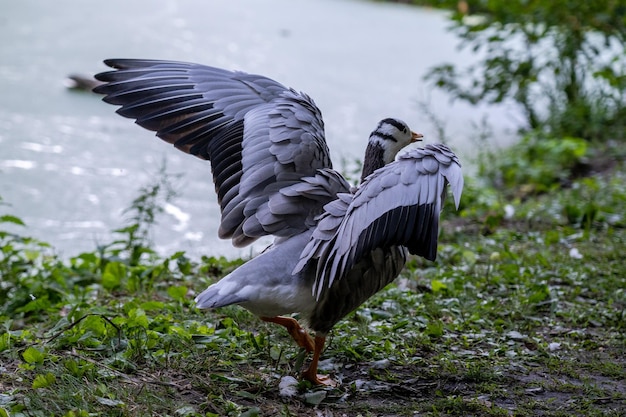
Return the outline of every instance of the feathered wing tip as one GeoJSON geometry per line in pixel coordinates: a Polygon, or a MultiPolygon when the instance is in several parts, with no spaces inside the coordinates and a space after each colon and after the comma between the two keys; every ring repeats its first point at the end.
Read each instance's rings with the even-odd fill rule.
{"type": "Polygon", "coordinates": [[[452,193],[456,209],[458,210],[464,186],[464,177],[463,177],[460,164],[456,165],[452,165],[453,169],[448,169],[444,175],[448,183],[452,193]]]}
{"type": "MultiPolygon", "coordinates": [[[[437,168],[450,186],[455,203],[455,207],[458,209],[464,185],[464,180],[462,172],[462,166],[458,157],[446,144],[429,144],[422,148],[416,150],[421,152],[422,154],[434,157],[437,162],[437,168]]],[[[409,152],[407,157],[412,158],[412,152],[409,152]]],[[[399,157],[403,158],[404,156],[399,157]]]]}

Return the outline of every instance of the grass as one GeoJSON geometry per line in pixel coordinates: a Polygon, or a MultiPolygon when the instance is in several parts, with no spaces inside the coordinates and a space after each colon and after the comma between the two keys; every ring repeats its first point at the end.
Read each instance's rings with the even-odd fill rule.
{"type": "MultiPolygon", "coordinates": [[[[120,229],[113,243],[64,261],[46,244],[12,233],[0,231],[0,416],[223,416],[227,415],[468,416],[620,416],[626,411],[626,264],[623,259],[626,242],[626,172],[620,164],[611,174],[578,179],[568,188],[529,198],[505,200],[498,196],[488,204],[478,204],[481,189],[469,184],[466,197],[474,201],[457,216],[446,212],[437,262],[412,258],[399,279],[337,325],[328,342],[320,368],[342,383],[336,388],[320,388],[298,381],[294,396],[282,396],[278,385],[289,376],[297,377],[305,356],[283,330],[259,320],[236,306],[205,313],[194,308],[191,300],[196,293],[243,262],[209,257],[193,261],[180,252],[164,258],[150,249],[144,222],[120,229]]],[[[0,222],[13,225],[21,220],[6,214],[0,222]]],[[[151,206],[144,198],[133,210],[151,206]]]]}

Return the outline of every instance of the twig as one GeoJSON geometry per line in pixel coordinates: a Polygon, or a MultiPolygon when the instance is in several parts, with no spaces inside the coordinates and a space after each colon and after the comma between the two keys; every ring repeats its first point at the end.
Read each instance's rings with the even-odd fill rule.
{"type": "Polygon", "coordinates": [[[140,378],[134,378],[122,372],[103,363],[87,357],[82,356],[75,352],[70,352],[69,355],[79,359],[101,367],[105,369],[122,378],[124,382],[130,383],[138,385],[145,384],[157,385],[171,387],[181,391],[188,389],[188,387],[184,387],[172,382],[166,382],[155,380],[147,376],[143,372],[139,371],[136,373],[140,374],[140,378]]]}
{"type": "Polygon", "coordinates": [[[51,342],[67,331],[71,329],[77,325],[86,318],[90,316],[97,316],[103,319],[116,329],[118,335],[117,340],[117,346],[119,349],[119,345],[121,342],[121,332],[120,328],[107,317],[101,314],[95,313],[89,313],[84,315],[74,322],[68,325],[64,328],[59,331],[55,334],[49,339],[45,343],[47,344],[51,342]]]}

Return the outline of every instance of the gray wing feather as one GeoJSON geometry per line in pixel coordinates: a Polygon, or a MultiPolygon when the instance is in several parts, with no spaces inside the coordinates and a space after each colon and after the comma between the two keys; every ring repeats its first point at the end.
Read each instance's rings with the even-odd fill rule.
{"type": "MultiPolygon", "coordinates": [[[[285,187],[273,194],[267,203],[256,212],[256,222],[249,227],[260,227],[277,236],[289,236],[301,232],[303,225],[308,229],[314,227],[317,222],[317,217],[323,213],[323,208],[326,203],[337,198],[337,194],[348,192],[350,186],[340,174],[330,169],[322,169],[317,172],[315,176],[303,178],[301,182],[285,187]]],[[[249,231],[245,231],[253,234],[255,230],[249,231]]]]}
{"type": "Polygon", "coordinates": [[[317,277],[313,289],[314,296],[319,299],[324,290],[332,286],[334,281],[342,279],[359,260],[377,248],[387,248],[393,246],[404,246],[412,253],[434,261],[436,255],[439,217],[447,183],[449,183],[457,206],[462,192],[463,180],[459,161],[452,151],[444,145],[428,145],[424,148],[412,150],[401,156],[394,162],[376,171],[369,176],[351,199],[337,200],[327,205],[325,214],[321,217],[312,239],[303,251],[294,272],[300,271],[313,260],[317,263],[317,277]]]}
{"type": "Polygon", "coordinates": [[[263,76],[231,71],[189,63],[153,60],[112,59],[104,62],[115,70],[96,75],[97,79],[106,83],[94,89],[96,93],[105,94],[104,101],[121,106],[117,111],[120,115],[135,119],[140,126],[156,132],[157,136],[185,152],[211,161],[213,177],[222,213],[219,235],[223,238],[231,238],[236,246],[243,246],[264,235],[275,233],[282,235],[303,231],[310,212],[319,211],[324,204],[335,197],[309,201],[313,206],[299,217],[291,214],[288,225],[275,216],[269,231],[256,218],[258,210],[265,212],[270,198],[282,188],[298,183],[304,177],[315,176],[317,170],[332,167],[324,135],[324,127],[320,111],[307,95],[299,93],[263,76]]]}

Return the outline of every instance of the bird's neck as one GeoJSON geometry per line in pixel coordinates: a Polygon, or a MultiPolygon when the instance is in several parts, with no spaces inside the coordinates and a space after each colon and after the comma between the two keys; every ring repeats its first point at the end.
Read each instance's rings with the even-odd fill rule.
{"type": "Polygon", "coordinates": [[[364,160],[362,173],[361,178],[361,182],[368,176],[376,170],[384,166],[385,162],[384,155],[385,157],[385,149],[379,144],[374,142],[370,142],[366,149],[364,160]]]}

